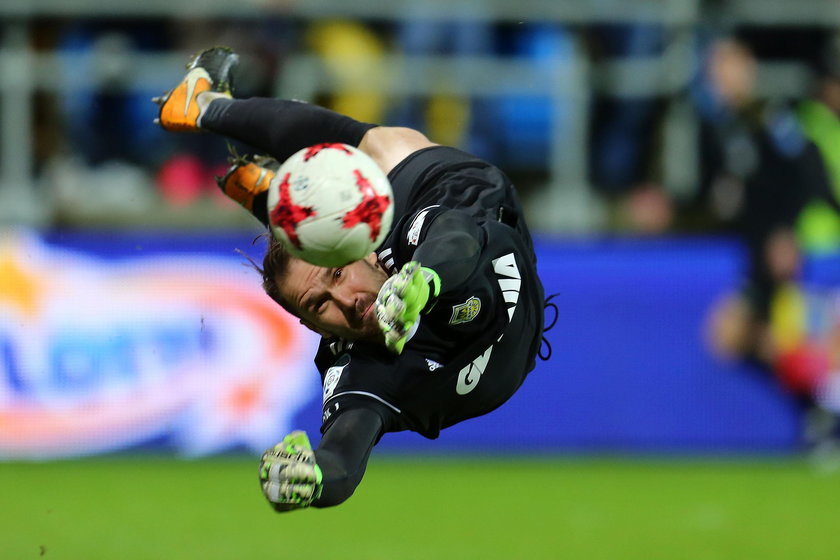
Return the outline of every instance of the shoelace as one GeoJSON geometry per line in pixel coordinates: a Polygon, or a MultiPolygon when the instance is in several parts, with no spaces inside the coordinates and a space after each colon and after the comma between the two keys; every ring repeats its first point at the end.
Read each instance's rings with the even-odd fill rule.
{"type": "Polygon", "coordinates": [[[545,333],[552,329],[556,324],[559,317],[559,309],[556,304],[550,301],[559,294],[555,293],[546,298],[544,302],[544,309],[553,308],[555,314],[553,320],[548,325],[543,328],[543,334],[541,338],[541,343],[538,352],[538,356],[541,360],[546,361],[552,356],[552,348],[548,339],[545,335],[545,333]],[[545,345],[546,349],[545,353],[543,353],[543,345],[545,345]]]}

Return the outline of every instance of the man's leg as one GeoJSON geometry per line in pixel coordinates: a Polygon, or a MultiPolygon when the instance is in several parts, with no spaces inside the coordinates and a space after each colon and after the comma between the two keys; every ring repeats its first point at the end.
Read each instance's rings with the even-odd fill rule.
{"type": "MultiPolygon", "coordinates": [[[[321,143],[343,143],[358,147],[372,157],[383,170],[387,173],[411,153],[434,145],[420,132],[406,128],[384,127],[361,122],[322,107],[297,101],[265,98],[232,99],[232,74],[239,57],[229,49],[216,47],[198,54],[188,66],[188,73],[173,91],[158,99],[161,109],[158,121],[164,129],[178,131],[210,131],[245,143],[281,162],[301,149],[321,143]]],[[[219,179],[219,185],[226,194],[251,212],[264,223],[268,220],[261,211],[266,190],[271,177],[252,162],[239,158],[225,176],[219,179]]],[[[409,193],[394,192],[398,201],[409,193]]]]}
{"type": "MultiPolygon", "coordinates": [[[[342,143],[358,147],[366,133],[376,126],[363,123],[321,107],[295,101],[265,98],[253,98],[242,100],[215,98],[204,110],[199,121],[201,130],[213,132],[249,144],[259,152],[267,154],[278,162],[282,162],[298,151],[313,145],[327,143],[342,143]]],[[[267,226],[268,222],[265,206],[268,186],[276,171],[257,158],[255,162],[238,157],[225,175],[218,179],[219,186],[226,195],[240,204],[267,226]]]]}
{"type": "Polygon", "coordinates": [[[155,121],[168,131],[187,132],[199,130],[199,122],[203,113],[211,101],[221,98],[232,98],[232,71],[238,65],[239,57],[231,49],[224,47],[215,47],[201,52],[188,63],[186,75],[174,89],[152,100],[160,106],[159,118],[155,121]]]}
{"type": "Polygon", "coordinates": [[[264,225],[268,228],[269,222],[267,203],[268,189],[275,176],[279,163],[271,158],[259,157],[255,158],[235,156],[232,161],[232,165],[224,175],[216,178],[217,184],[224,194],[247,210],[264,225]]]}
{"type": "MultiPolygon", "coordinates": [[[[184,132],[209,131],[244,142],[281,162],[299,150],[316,144],[327,143],[342,143],[358,146],[367,131],[376,127],[317,106],[295,101],[260,98],[237,100],[232,99],[233,71],[238,63],[238,55],[226,47],[214,47],[198,54],[187,66],[188,70],[184,78],[173,90],[154,100],[160,105],[158,123],[166,130],[184,132]]],[[[264,206],[267,189],[276,168],[264,159],[251,159],[236,157],[227,173],[216,180],[223,192],[258,218],[264,224],[268,224],[264,206]]]]}
{"type": "Polygon", "coordinates": [[[321,107],[297,101],[267,98],[233,99],[218,98],[209,104],[200,121],[201,129],[213,132],[241,141],[282,162],[301,149],[320,143],[342,143],[357,147],[367,131],[377,125],[364,123],[321,107]]]}
{"type": "Polygon", "coordinates": [[[171,91],[155,100],[160,106],[158,122],[165,130],[184,132],[206,130],[239,140],[282,162],[300,149],[322,143],[342,143],[358,146],[366,132],[377,125],[363,123],[321,107],[297,101],[262,98],[236,100],[232,99],[233,83],[233,72],[240,58],[230,48],[214,47],[197,54],[187,66],[188,71],[180,83],[171,91]]]}

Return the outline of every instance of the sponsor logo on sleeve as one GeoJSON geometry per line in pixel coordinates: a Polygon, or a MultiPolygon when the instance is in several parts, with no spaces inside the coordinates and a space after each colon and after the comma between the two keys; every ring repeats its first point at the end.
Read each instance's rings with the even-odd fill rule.
{"type": "Polygon", "coordinates": [[[324,378],[323,397],[323,402],[326,402],[333,394],[345,369],[349,363],[349,360],[345,360],[342,364],[331,367],[328,369],[324,378]]]}
{"type": "Polygon", "coordinates": [[[430,209],[437,207],[438,205],[425,208],[416,215],[409,228],[407,235],[407,241],[409,245],[417,246],[419,242],[419,239],[425,219],[430,209]]]}

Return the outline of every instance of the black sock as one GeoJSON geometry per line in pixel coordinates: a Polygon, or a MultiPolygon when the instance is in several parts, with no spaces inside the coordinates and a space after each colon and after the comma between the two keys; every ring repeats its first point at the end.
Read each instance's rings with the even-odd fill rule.
{"type": "Polygon", "coordinates": [[[261,153],[269,155],[282,162],[299,150],[319,143],[344,143],[357,147],[366,132],[377,125],[363,123],[319,106],[297,101],[268,98],[251,98],[247,99],[218,99],[211,102],[201,118],[201,128],[247,143],[261,153]]]}

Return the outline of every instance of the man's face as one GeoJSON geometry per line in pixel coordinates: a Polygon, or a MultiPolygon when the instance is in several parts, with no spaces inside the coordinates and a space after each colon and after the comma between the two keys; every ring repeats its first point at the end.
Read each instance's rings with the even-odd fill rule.
{"type": "Polygon", "coordinates": [[[383,336],[377,322],[374,306],[379,290],[389,275],[378,264],[375,252],[368,257],[340,268],[327,268],[316,266],[295,258],[290,259],[288,268],[278,284],[283,298],[297,310],[303,324],[323,336],[338,336],[345,339],[372,342],[383,342],[383,336]]]}

